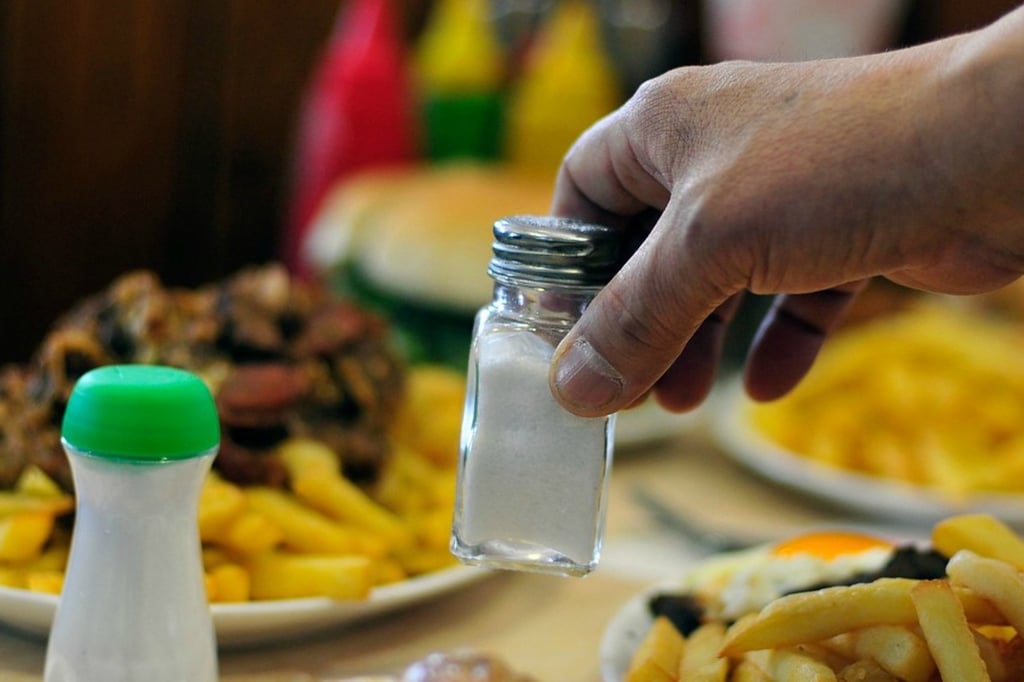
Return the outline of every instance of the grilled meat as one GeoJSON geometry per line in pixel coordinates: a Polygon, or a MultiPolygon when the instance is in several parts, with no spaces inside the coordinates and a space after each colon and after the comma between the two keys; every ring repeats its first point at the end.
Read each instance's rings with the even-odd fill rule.
{"type": "Polygon", "coordinates": [[[274,446],[291,435],[308,435],[327,442],[340,456],[346,475],[358,482],[372,481],[388,453],[387,432],[401,397],[404,373],[401,361],[390,346],[387,323],[351,303],[292,280],[279,264],[247,269],[224,281],[196,289],[166,289],[152,272],[140,271],[122,276],[107,289],[83,301],[56,322],[28,366],[7,368],[0,376],[0,487],[9,487],[26,464],[35,462],[69,490],[72,486],[70,472],[58,438],[65,405],[76,380],[91,368],[114,363],[157,363],[189,369],[204,378],[216,398],[222,424],[222,449],[213,466],[226,478],[242,484],[284,485],[285,471],[274,455],[274,446]]]}

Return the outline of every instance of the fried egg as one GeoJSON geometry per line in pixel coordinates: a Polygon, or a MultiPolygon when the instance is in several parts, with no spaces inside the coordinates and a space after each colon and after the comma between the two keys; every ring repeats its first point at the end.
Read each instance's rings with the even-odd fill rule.
{"type": "Polygon", "coordinates": [[[702,594],[710,615],[726,620],[732,620],[759,609],[784,594],[820,585],[844,583],[857,574],[878,571],[887,563],[895,548],[891,542],[865,534],[847,531],[819,531],[800,535],[741,554],[732,562],[720,565],[717,570],[705,574],[696,589],[702,594]]]}

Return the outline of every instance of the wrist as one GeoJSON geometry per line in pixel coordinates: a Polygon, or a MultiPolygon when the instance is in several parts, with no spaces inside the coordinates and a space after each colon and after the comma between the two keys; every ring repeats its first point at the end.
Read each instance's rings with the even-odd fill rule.
{"type": "Polygon", "coordinates": [[[950,139],[958,142],[949,146],[947,164],[957,170],[955,176],[965,190],[969,190],[987,226],[1011,223],[1024,224],[1024,96],[1024,6],[984,29],[957,37],[942,67],[942,89],[938,105],[949,109],[950,139]]]}

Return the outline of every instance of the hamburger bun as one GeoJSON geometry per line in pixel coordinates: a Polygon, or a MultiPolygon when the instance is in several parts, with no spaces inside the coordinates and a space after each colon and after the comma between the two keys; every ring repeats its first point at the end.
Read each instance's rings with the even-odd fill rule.
{"type": "Polygon", "coordinates": [[[346,263],[357,268],[368,284],[391,295],[435,307],[472,314],[491,300],[492,282],[486,271],[491,256],[492,226],[497,219],[514,214],[546,214],[550,208],[552,185],[549,181],[499,165],[461,163],[446,165],[421,165],[367,172],[339,185],[329,196],[314,223],[305,250],[306,258],[322,273],[346,263]]]}

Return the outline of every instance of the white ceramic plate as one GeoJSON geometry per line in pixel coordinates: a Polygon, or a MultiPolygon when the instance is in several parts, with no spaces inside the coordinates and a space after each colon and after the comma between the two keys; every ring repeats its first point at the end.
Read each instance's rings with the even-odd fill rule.
{"type": "Polygon", "coordinates": [[[784,449],[759,432],[747,417],[748,402],[737,379],[722,386],[713,403],[712,413],[709,417],[711,433],[722,450],[739,464],[770,481],[868,516],[907,523],[932,524],[953,514],[968,512],[991,513],[1016,526],[1024,526],[1024,494],[981,494],[955,502],[925,487],[842,470],[817,463],[784,449]]]}
{"type": "MultiPolygon", "coordinates": [[[[368,600],[345,602],[322,598],[265,601],[234,604],[212,604],[211,609],[219,646],[233,647],[292,640],[332,627],[338,627],[399,609],[464,587],[491,574],[487,570],[464,566],[450,568],[375,589],[368,600]]],[[[0,623],[29,634],[44,638],[48,635],[58,601],[56,596],[0,586],[0,623]]]]}

